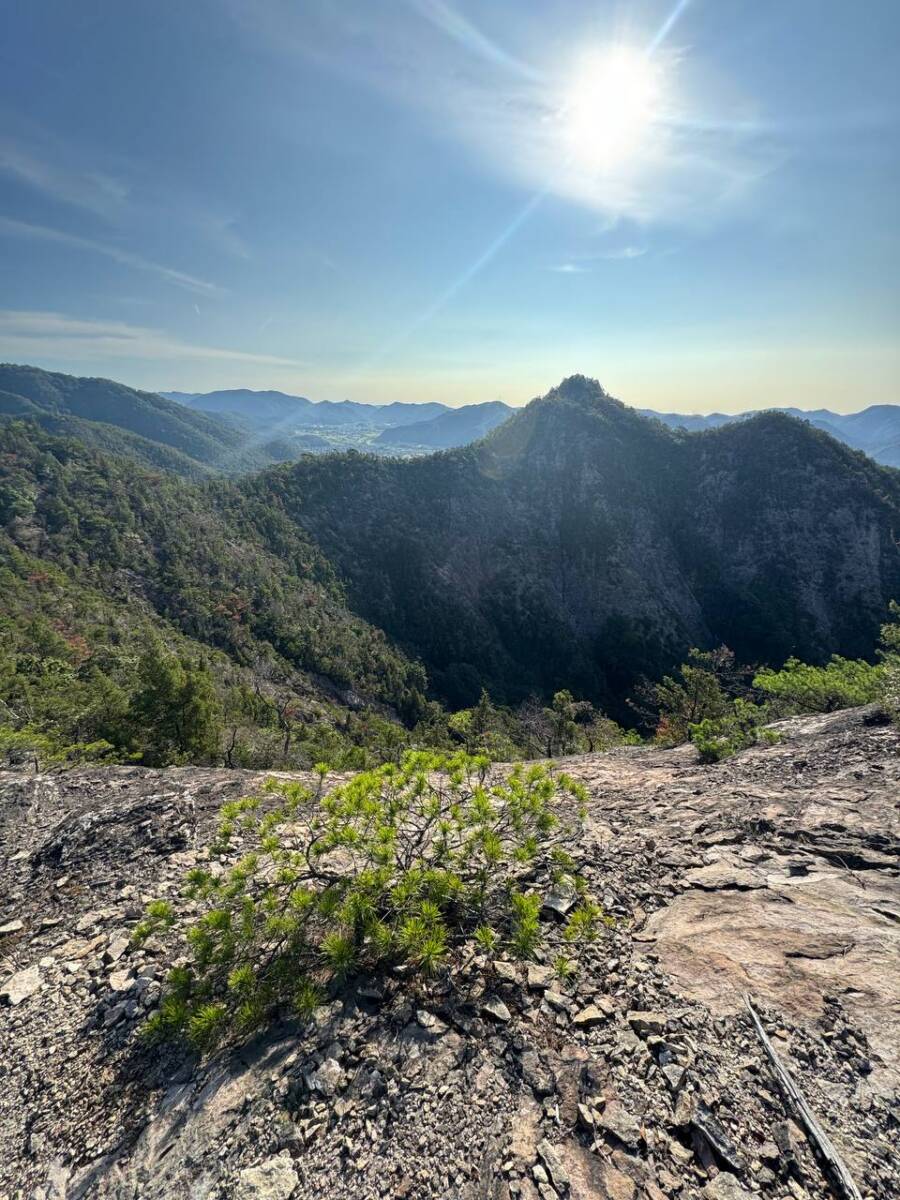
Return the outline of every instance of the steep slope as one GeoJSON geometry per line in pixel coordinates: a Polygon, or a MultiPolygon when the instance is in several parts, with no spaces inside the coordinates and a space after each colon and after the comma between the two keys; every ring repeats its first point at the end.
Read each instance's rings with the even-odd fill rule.
{"type": "Polygon", "coordinates": [[[894,538],[900,526],[900,475],[878,466],[801,422],[771,414],[698,436],[675,433],[614,401],[596,383],[577,376],[516,415],[476,446],[400,463],[351,454],[276,469],[244,485],[265,504],[276,504],[310,532],[345,580],[355,609],[422,655],[439,690],[454,703],[469,703],[483,682],[504,699],[567,686],[615,707],[640,674],[658,675],[690,646],[728,642],[741,658],[779,661],[792,652],[812,661],[830,653],[871,654],[889,598],[900,594],[900,558],[894,538]]]}
{"type": "Polygon", "coordinates": [[[90,624],[78,614],[95,610],[102,599],[104,614],[93,623],[106,631],[101,644],[86,646],[85,669],[101,664],[107,647],[124,639],[138,650],[148,624],[222,653],[233,664],[281,677],[298,691],[324,696],[351,707],[370,702],[406,711],[424,686],[422,670],[389,645],[382,633],[349,613],[329,564],[303,531],[272,507],[265,508],[224,480],[200,488],[96,452],[74,441],[56,438],[25,422],[0,423],[0,565],[6,571],[7,611],[23,630],[32,614],[61,599],[53,617],[63,638],[83,638],[90,624]]]}
{"type": "Polygon", "coordinates": [[[482,438],[510,417],[514,410],[503,402],[496,401],[480,404],[468,405],[451,410],[429,420],[417,421],[411,424],[394,426],[384,431],[376,440],[378,445],[420,446],[432,449],[447,449],[462,446],[482,438]]]}
{"type": "MultiPolygon", "coordinates": [[[[794,408],[767,410],[781,412],[805,421],[852,447],[863,451],[882,465],[900,467],[900,405],[876,405],[852,414],[835,413],[828,410],[805,410],[794,408]]],[[[692,433],[715,428],[757,415],[757,411],[734,415],[718,413],[701,415],[658,412],[641,408],[641,414],[661,421],[672,429],[683,428],[692,433]]]]}
{"type": "Polygon", "coordinates": [[[157,1005],[173,956],[171,939],[129,942],[147,896],[174,900],[179,927],[193,916],[178,894],[185,872],[202,865],[221,804],[258,792],[265,777],[247,772],[185,768],[160,772],[131,767],[46,775],[0,772],[0,975],[0,1057],[0,1194],[26,1197],[121,1200],[211,1196],[243,1200],[434,1200],[518,1197],[523,1200],[829,1200],[836,1195],[775,1082],[743,1005],[749,990],[781,1057],[867,1198],[890,1200],[900,1191],[896,1122],[900,894],[897,885],[900,734],[856,711],[781,722],[782,742],[703,769],[693,749],[620,751],[566,761],[566,769],[587,786],[587,826],[577,865],[615,920],[592,945],[575,952],[548,910],[541,915],[550,950],[545,963],[521,963],[472,951],[413,994],[405,974],[351,978],[307,1024],[289,1020],[235,1051],[200,1060],[147,1045],[138,1032],[157,1005]],[[556,951],[580,961],[577,974],[559,979],[550,966],[556,951]]]}

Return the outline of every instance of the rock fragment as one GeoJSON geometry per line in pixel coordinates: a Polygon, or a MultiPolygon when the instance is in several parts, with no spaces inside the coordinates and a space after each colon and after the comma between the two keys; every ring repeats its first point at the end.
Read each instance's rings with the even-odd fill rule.
{"type": "Polygon", "coordinates": [[[257,1166],[245,1168],[240,1173],[238,1183],[234,1193],[234,1200],[289,1200],[300,1182],[288,1156],[278,1155],[257,1166]]]}
{"type": "Polygon", "coordinates": [[[706,1184],[703,1190],[703,1196],[711,1200],[752,1200],[752,1193],[745,1189],[731,1173],[722,1171],[706,1184]]]}
{"type": "Polygon", "coordinates": [[[496,997],[489,999],[482,1004],[482,1012],[494,1020],[500,1023],[508,1023],[511,1019],[511,1015],[510,1011],[504,1002],[496,997]]]}
{"type": "Polygon", "coordinates": [[[583,1028],[589,1028],[599,1024],[606,1020],[606,1014],[601,1011],[595,1004],[590,1004],[574,1015],[573,1023],[576,1027],[583,1028]]]}
{"type": "Polygon", "coordinates": [[[628,1011],[627,1017],[628,1023],[639,1036],[644,1037],[651,1035],[660,1035],[665,1032],[668,1020],[666,1013],[654,1011],[637,1011],[628,1011]]]}
{"type": "Polygon", "coordinates": [[[624,1106],[619,1100],[612,1100],[605,1107],[603,1111],[596,1120],[597,1127],[610,1134],[624,1145],[635,1150],[639,1145],[641,1138],[641,1127],[639,1122],[624,1106]]]}
{"type": "Polygon", "coordinates": [[[14,1007],[26,1000],[41,988],[42,978],[38,966],[34,965],[13,974],[0,985],[0,1002],[14,1007]]]}
{"type": "Polygon", "coordinates": [[[537,1153],[545,1169],[554,1188],[561,1193],[565,1192],[569,1186],[569,1178],[557,1149],[546,1139],[542,1139],[537,1148],[537,1153]]]}

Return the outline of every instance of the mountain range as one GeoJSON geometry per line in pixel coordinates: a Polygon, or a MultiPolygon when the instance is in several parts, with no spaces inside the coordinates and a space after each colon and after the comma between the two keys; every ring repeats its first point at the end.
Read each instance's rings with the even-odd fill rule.
{"type": "MultiPolygon", "coordinates": [[[[826,409],[804,410],[790,407],[764,410],[781,412],[807,422],[856,449],[861,450],[880,463],[900,468],[900,405],[873,405],[859,412],[847,414],[836,413],[826,409]]],[[[755,411],[732,415],[719,413],[700,415],[658,412],[641,408],[641,414],[660,420],[670,427],[695,432],[716,428],[756,415],[755,411]]]]}
{"type": "MultiPolygon", "coordinates": [[[[44,561],[116,613],[142,607],[148,619],[227,656],[241,667],[272,659],[283,675],[305,671],[309,686],[412,712],[426,688],[452,707],[473,703],[482,687],[509,703],[566,686],[622,715],[624,699],[640,676],[660,677],[692,646],[730,645],[742,660],[779,664],[792,654],[817,662],[833,653],[870,656],[889,600],[900,595],[900,472],[880,466],[804,420],[770,411],[693,434],[652,420],[609,396],[596,382],[577,375],[512,415],[474,444],[409,459],[349,450],[248,470],[247,463],[272,453],[272,442],[248,436],[202,412],[106,381],[81,380],[22,367],[0,369],[0,407],[9,433],[0,476],[0,516],[7,555],[26,554],[14,571],[28,612],[26,580],[44,561]],[[237,479],[210,478],[224,463],[244,465],[237,479]]],[[[466,419],[461,408],[434,419],[466,419]]],[[[56,598],[50,606],[85,605],[56,598]]]]}
{"type": "MultiPolygon", "coordinates": [[[[311,426],[319,440],[315,443],[297,441],[293,448],[298,453],[354,446],[379,452],[404,454],[457,447],[483,438],[517,410],[499,401],[467,405],[454,408],[438,403],[394,403],[383,406],[350,402],[312,401],[306,398],[273,391],[236,389],[199,394],[167,392],[162,395],[196,411],[207,413],[242,430],[269,431],[270,441],[285,443],[271,455],[278,460],[297,456],[290,451],[292,436],[296,441],[298,430],[311,426]],[[337,442],[331,434],[337,432],[341,437],[337,442]]],[[[888,466],[900,466],[900,405],[876,405],[851,414],[788,407],[732,413],[686,414],[637,409],[642,415],[657,419],[672,428],[698,433],[758,415],[760,411],[778,411],[805,421],[888,466]]]]}
{"type": "Polygon", "coordinates": [[[412,403],[396,402],[385,405],[366,404],[349,401],[312,401],[304,397],[288,395],[277,391],[252,391],[245,388],[198,394],[165,391],[162,396],[195,410],[210,413],[223,413],[262,423],[292,427],[297,425],[334,426],[365,425],[382,428],[437,416],[448,411],[448,406],[437,403],[412,403]]]}
{"type": "MultiPolygon", "coordinates": [[[[350,449],[406,457],[462,446],[484,437],[519,411],[498,401],[451,408],[439,403],[397,403],[382,405],[312,400],[279,392],[236,389],[199,394],[179,392],[148,393],[105,379],[79,378],[20,365],[0,364],[0,417],[26,416],[57,434],[74,436],[86,443],[193,479],[217,472],[231,475],[254,471],[308,454],[350,449]]],[[[824,410],[772,409],[805,421],[888,466],[900,466],[900,405],[877,405],[849,415],[824,410]]],[[[693,415],[638,409],[639,413],[673,428],[697,433],[751,418],[757,413],[693,415]]]]}
{"type": "Polygon", "coordinates": [[[51,433],[74,437],[91,446],[189,477],[199,477],[213,470],[257,469],[285,456],[266,452],[264,445],[252,446],[240,429],[157,394],[140,391],[107,379],[76,377],[22,365],[0,364],[0,417],[23,417],[36,422],[51,433]]]}

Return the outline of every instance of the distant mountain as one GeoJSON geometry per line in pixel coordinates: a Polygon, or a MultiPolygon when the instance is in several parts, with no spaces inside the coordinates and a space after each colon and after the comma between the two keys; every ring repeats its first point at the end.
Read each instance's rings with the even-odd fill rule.
{"type": "Polygon", "coordinates": [[[1,364],[0,369],[0,417],[27,417],[53,433],[75,436],[87,444],[185,475],[197,475],[213,470],[257,469],[273,461],[268,455],[246,449],[247,438],[237,430],[154,393],[142,392],[107,379],[77,377],[28,366],[1,364]]]}
{"type": "Polygon", "coordinates": [[[376,445],[419,446],[435,449],[446,449],[462,446],[482,438],[510,417],[514,410],[503,402],[495,401],[454,408],[430,419],[393,427],[384,431],[375,441],[376,445]]]}
{"type": "Polygon", "coordinates": [[[162,395],[191,409],[211,413],[225,413],[252,421],[255,425],[277,425],[287,430],[300,425],[325,426],[365,425],[380,428],[407,423],[412,419],[428,419],[449,411],[446,405],[431,402],[419,404],[396,402],[386,405],[366,404],[348,401],[312,401],[304,397],[294,396],[275,391],[254,391],[243,388],[198,394],[165,391],[162,395]]]}
{"type": "Polygon", "coordinates": [[[304,397],[292,396],[276,391],[254,391],[247,389],[230,390],[198,394],[179,392],[162,392],[164,397],[192,410],[209,413],[226,414],[250,420],[255,424],[263,423],[268,424],[295,421],[305,423],[304,413],[314,407],[313,402],[304,397]]]}
{"type": "Polygon", "coordinates": [[[801,419],[826,432],[856,449],[862,450],[876,461],[889,466],[900,467],[900,404],[871,406],[857,413],[845,414],[824,410],[805,410],[794,408],[755,410],[740,414],[687,414],[658,412],[647,409],[637,409],[642,415],[656,418],[672,428],[683,428],[690,432],[716,428],[756,415],[761,411],[776,411],[801,419]]]}
{"type": "Polygon", "coordinates": [[[482,685],[507,701],[565,686],[618,710],[640,674],[658,677],[692,647],[727,643],[743,661],[781,663],[791,654],[816,662],[831,653],[871,655],[890,598],[900,596],[900,473],[878,465],[804,422],[772,411],[696,435],[679,435],[613,399],[595,382],[576,376],[514,415],[476,445],[410,460],[358,455],[332,455],[270,470],[241,484],[265,508],[272,504],[305,528],[342,576],[353,608],[422,658],[439,692],[453,704],[472,702],[482,685]]]}

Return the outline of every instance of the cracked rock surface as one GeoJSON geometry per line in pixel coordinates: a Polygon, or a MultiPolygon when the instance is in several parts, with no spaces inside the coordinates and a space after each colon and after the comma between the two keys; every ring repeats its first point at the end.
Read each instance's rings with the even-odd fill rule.
{"type": "Polygon", "coordinates": [[[564,944],[552,901],[544,910],[548,944],[539,963],[490,960],[470,948],[448,977],[414,991],[399,977],[357,981],[304,1025],[286,1024],[229,1053],[201,1063],[144,1046],[137,1030],[159,1001],[170,950],[154,938],[136,950],[129,939],[148,899],[176,895],[184,872],[203,858],[219,805],[259,787],[262,775],[214,769],[97,768],[56,775],[0,775],[0,1198],[75,1200],[79,1197],[292,1200],[347,1197],[518,1197],[522,1200],[732,1200],[834,1196],[795,1113],[786,1107],[743,1006],[749,992],[777,1050],[868,1199],[899,1195],[900,895],[900,734],[863,709],[781,722],[782,741],[703,768],[689,746],[667,751],[631,748],[565,760],[564,768],[587,784],[591,798],[580,867],[617,924],[583,952],[575,977],[558,979],[551,966],[564,944]]]}

